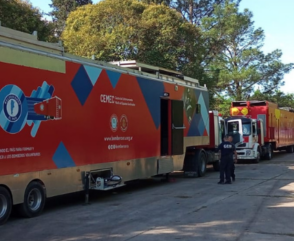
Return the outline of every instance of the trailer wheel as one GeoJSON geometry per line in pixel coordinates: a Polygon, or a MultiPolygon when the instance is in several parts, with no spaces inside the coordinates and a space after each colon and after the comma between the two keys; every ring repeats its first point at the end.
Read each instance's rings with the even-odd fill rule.
{"type": "Polygon", "coordinates": [[[198,160],[198,176],[201,177],[205,175],[206,171],[206,155],[204,151],[200,151],[198,154],[197,158],[198,160]]]}
{"type": "Polygon", "coordinates": [[[272,158],[272,154],[273,152],[271,144],[268,144],[267,149],[268,152],[266,153],[265,158],[267,160],[271,160],[272,158]]]}
{"type": "Polygon", "coordinates": [[[43,210],[45,203],[45,190],[43,186],[43,185],[38,182],[31,182],[27,187],[24,196],[24,201],[19,207],[20,214],[25,217],[31,218],[32,217],[38,216],[43,210]]]}
{"type": "Polygon", "coordinates": [[[7,221],[10,216],[12,208],[12,200],[10,194],[6,188],[2,187],[0,187],[0,225],[3,225],[7,221]]]}
{"type": "Polygon", "coordinates": [[[219,171],[220,169],[220,162],[218,161],[214,162],[213,165],[214,171],[219,171]]]}

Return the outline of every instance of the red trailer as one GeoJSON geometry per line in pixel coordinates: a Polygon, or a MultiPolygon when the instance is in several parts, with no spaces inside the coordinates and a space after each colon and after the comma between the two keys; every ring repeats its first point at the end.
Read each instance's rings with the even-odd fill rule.
{"type": "Polygon", "coordinates": [[[50,119],[61,119],[62,117],[62,103],[61,99],[55,96],[54,97],[43,101],[38,103],[34,104],[34,111],[39,115],[43,115],[45,118],[50,119]]]}
{"type": "MultiPolygon", "coordinates": [[[[0,224],[6,223],[14,204],[25,217],[33,217],[41,213],[47,197],[70,193],[86,189],[105,190],[116,188],[131,180],[167,174],[176,170],[190,170],[184,165],[188,148],[193,153],[206,153],[201,148],[196,151],[195,147],[209,144],[210,129],[208,112],[209,101],[207,88],[199,85],[197,80],[184,76],[178,72],[134,62],[127,68],[108,63],[73,56],[64,52],[62,45],[42,42],[38,41],[36,36],[18,32],[0,26],[0,70],[1,74],[0,91],[0,224]]],[[[204,175],[207,161],[206,157],[193,159],[195,166],[203,168],[192,169],[200,176],[204,175]]]]}

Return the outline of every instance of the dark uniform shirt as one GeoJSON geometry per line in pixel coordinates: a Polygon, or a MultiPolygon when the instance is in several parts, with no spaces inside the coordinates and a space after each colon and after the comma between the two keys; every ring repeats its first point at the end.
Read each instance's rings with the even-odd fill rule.
{"type": "Polygon", "coordinates": [[[226,142],[222,142],[218,147],[218,150],[221,151],[221,160],[223,160],[223,161],[227,159],[228,159],[232,160],[233,158],[233,154],[235,150],[235,145],[232,143],[225,141],[226,142]]]}

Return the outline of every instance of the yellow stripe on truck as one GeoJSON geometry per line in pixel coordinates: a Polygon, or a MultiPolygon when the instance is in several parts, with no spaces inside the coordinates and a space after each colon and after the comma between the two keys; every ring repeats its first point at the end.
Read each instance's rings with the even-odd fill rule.
{"type": "Polygon", "coordinates": [[[66,69],[66,64],[64,60],[60,60],[56,58],[52,58],[47,56],[35,54],[36,53],[31,53],[19,50],[17,50],[5,47],[0,47],[0,62],[8,63],[18,65],[29,67],[37,68],[39,69],[57,72],[61,73],[65,73],[66,69]]]}

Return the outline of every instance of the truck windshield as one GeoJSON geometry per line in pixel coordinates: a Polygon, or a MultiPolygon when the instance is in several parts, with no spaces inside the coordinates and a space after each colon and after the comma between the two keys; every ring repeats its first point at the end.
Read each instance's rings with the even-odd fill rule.
{"type": "Polygon", "coordinates": [[[251,123],[242,123],[242,127],[243,135],[245,136],[249,136],[251,133],[251,123]]]}
{"type": "Polygon", "coordinates": [[[237,122],[228,122],[228,134],[230,134],[230,135],[235,133],[239,133],[240,132],[239,123],[240,122],[235,121],[237,122]]]}

